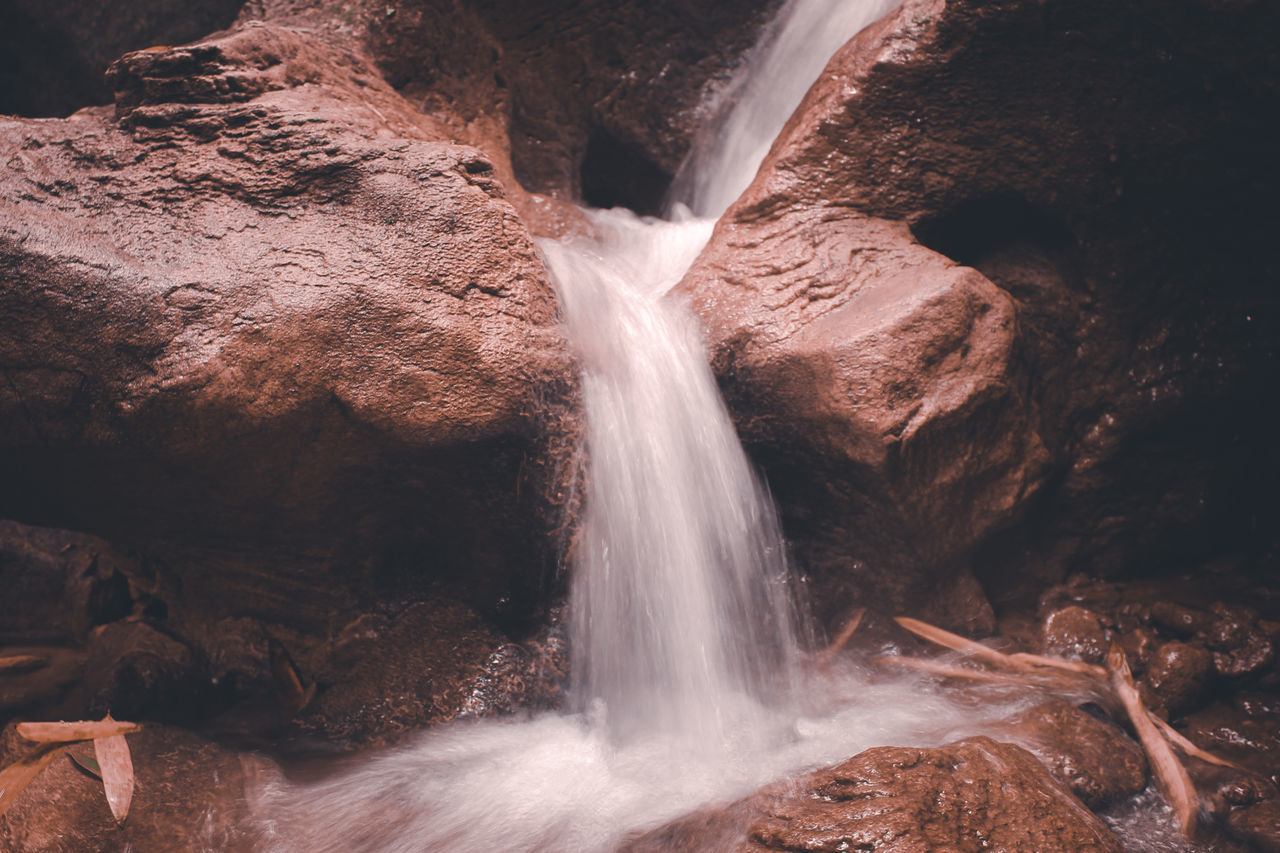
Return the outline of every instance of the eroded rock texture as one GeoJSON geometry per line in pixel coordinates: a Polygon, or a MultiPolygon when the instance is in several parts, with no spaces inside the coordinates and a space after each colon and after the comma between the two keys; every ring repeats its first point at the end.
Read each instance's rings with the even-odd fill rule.
{"type": "Polygon", "coordinates": [[[808,851],[820,853],[871,849],[880,853],[924,853],[936,850],[975,851],[990,849],[1053,851],[1121,851],[1121,846],[1105,825],[1059,784],[1024,749],[985,738],[976,738],[932,749],[874,748],[843,763],[773,787],[723,809],[699,812],[642,836],[623,849],[631,852],[673,850],[740,851],[808,851]]]}
{"type": "Polygon", "coordinates": [[[991,627],[966,571],[974,567],[997,596],[1011,599],[1074,568],[1113,573],[1195,568],[1224,550],[1235,553],[1246,572],[1267,564],[1271,535],[1252,525],[1277,514],[1266,479],[1278,460],[1251,408],[1275,384],[1275,263],[1267,240],[1277,221],[1268,196],[1278,177],[1266,123],[1277,107],[1277,54],[1252,35],[1276,27],[1276,10],[1267,4],[1062,4],[912,0],[856,38],[835,57],[777,142],[754,185],[730,212],[682,288],[706,323],[716,369],[746,441],[769,475],[798,556],[833,619],[862,595],[961,625],[991,627]]]}

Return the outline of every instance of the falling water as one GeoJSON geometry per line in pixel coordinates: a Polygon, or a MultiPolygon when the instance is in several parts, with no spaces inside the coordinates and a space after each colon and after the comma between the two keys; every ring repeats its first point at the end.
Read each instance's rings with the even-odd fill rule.
{"type": "Polygon", "coordinates": [[[413,746],[365,760],[359,768],[311,786],[270,785],[258,799],[263,847],[283,851],[610,851],[629,832],[658,825],[700,805],[738,797],[771,780],[887,743],[937,744],[979,730],[1009,710],[996,704],[963,708],[910,682],[871,685],[856,675],[808,683],[804,693],[824,699],[822,706],[797,702],[796,621],[776,514],[736,438],[689,311],[664,295],[678,282],[710,236],[715,219],[747,185],[784,121],[835,49],[895,4],[892,0],[789,0],[730,90],[734,103],[714,133],[706,133],[678,180],[671,221],[641,219],[624,210],[588,211],[594,235],[540,243],[556,284],[569,334],[581,358],[587,431],[586,507],[572,551],[573,708],[559,715],[455,725],[426,734],[413,746]]]}
{"type": "Polygon", "coordinates": [[[598,713],[615,737],[657,733],[680,736],[704,749],[742,745],[729,734],[765,733],[760,725],[744,725],[744,717],[790,699],[796,653],[793,609],[780,530],[771,501],[757,481],[730,422],[689,311],[662,297],[679,281],[709,237],[716,217],[745,189],[784,122],[837,47],[895,4],[894,0],[851,2],[797,0],[785,6],[727,94],[735,106],[693,152],[674,191],[674,222],[639,218],[623,210],[592,212],[596,236],[541,244],[554,278],[570,337],[582,355],[589,469],[586,507],[573,564],[572,623],[575,700],[598,713]]]}

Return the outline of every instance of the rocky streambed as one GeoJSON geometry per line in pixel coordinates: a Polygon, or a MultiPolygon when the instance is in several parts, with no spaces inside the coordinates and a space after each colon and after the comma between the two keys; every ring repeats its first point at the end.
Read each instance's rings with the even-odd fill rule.
{"type": "MultiPolygon", "coordinates": [[[[591,230],[576,202],[654,212],[714,113],[736,97],[733,70],[775,11],[770,3],[338,3],[319,6],[255,0],[209,21],[175,7],[115,9],[106,27],[70,5],[16,3],[11,31],[0,138],[0,552],[0,767],[24,754],[17,721],[114,717],[145,724],[130,740],[139,784],[131,817],[117,826],[92,775],[60,756],[0,816],[0,850],[259,849],[264,837],[250,804],[280,780],[332,775],[331,755],[389,748],[447,721],[559,709],[569,669],[562,607],[586,471],[578,368],[536,240],[591,230]]],[[[876,656],[936,653],[889,618],[913,616],[1003,649],[1101,663],[1113,643],[1124,650],[1147,706],[1196,744],[1237,766],[1186,760],[1200,798],[1201,850],[1280,849],[1276,454],[1269,424],[1276,374],[1275,164],[1269,127],[1277,106],[1276,10],[1267,3],[907,0],[836,53],[672,297],[692,305],[738,434],[770,485],[821,648],[858,606],[869,613],[824,673],[805,682],[812,704],[838,703],[851,678],[871,686],[891,678],[876,656]]],[[[924,677],[918,689],[1014,710],[951,743],[880,746],[626,838],[633,850],[1180,850],[1126,717],[1088,695],[924,677]]]]}

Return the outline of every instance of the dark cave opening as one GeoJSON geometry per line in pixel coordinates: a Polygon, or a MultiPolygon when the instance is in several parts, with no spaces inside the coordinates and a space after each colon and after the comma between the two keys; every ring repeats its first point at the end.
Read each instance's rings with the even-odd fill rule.
{"type": "Polygon", "coordinates": [[[673,176],[650,160],[639,147],[628,144],[602,128],[596,128],[589,138],[580,168],[581,198],[589,205],[599,208],[626,207],[641,215],[656,215],[661,212],[663,200],[673,176]]]}

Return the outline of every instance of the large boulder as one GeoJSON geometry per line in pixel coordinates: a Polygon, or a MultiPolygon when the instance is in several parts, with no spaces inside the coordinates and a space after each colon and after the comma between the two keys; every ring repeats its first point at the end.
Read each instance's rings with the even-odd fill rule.
{"type": "Polygon", "coordinates": [[[775,143],[755,182],[728,214],[681,288],[703,318],[716,368],[747,445],[768,473],[798,557],[833,616],[846,610],[855,592],[976,627],[984,621],[980,605],[950,606],[972,565],[988,587],[1014,598],[1081,567],[1108,573],[1194,568],[1227,549],[1244,553],[1243,569],[1269,554],[1278,502],[1266,485],[1278,466],[1264,423],[1246,412],[1276,381],[1275,264],[1266,239],[1277,223],[1270,194],[1278,176],[1266,119],[1277,110],[1277,54],[1255,34],[1275,29],[1278,11],[1269,3],[1144,3],[1119,9],[1105,2],[909,0],[838,53],[775,143]]]}
{"type": "Polygon", "coordinates": [[[483,151],[451,143],[386,84],[362,56],[323,35],[276,26],[252,25],[193,45],[130,53],[111,68],[116,110],[86,110],[65,121],[0,120],[0,362],[5,368],[0,400],[0,515],[92,531],[181,563],[187,600],[324,624],[333,601],[433,583],[457,584],[462,597],[490,610],[539,586],[552,560],[563,465],[573,438],[574,366],[557,324],[554,297],[535,248],[483,151]]]}
{"type": "Polygon", "coordinates": [[[841,764],[775,785],[723,809],[704,810],[645,834],[623,848],[630,853],[670,850],[713,850],[737,853],[772,850],[820,853],[854,850],[874,850],[878,853],[926,853],[933,850],[978,851],[987,849],[1053,851],[1121,851],[1121,846],[1106,826],[1045,771],[1034,757],[1022,748],[980,737],[932,749],[885,747],[870,749],[841,764]]]}
{"type": "Polygon", "coordinates": [[[365,47],[388,81],[422,112],[445,122],[454,138],[476,144],[492,154],[504,179],[514,175],[525,188],[569,200],[583,199],[597,206],[623,205],[648,213],[657,212],[664,192],[701,127],[712,93],[725,87],[739,57],[754,41],[779,0],[758,0],[729,4],[708,0],[556,0],[534,3],[512,0],[347,0],[340,7],[288,0],[255,0],[244,5],[239,21],[267,20],[332,30],[365,47]]]}

